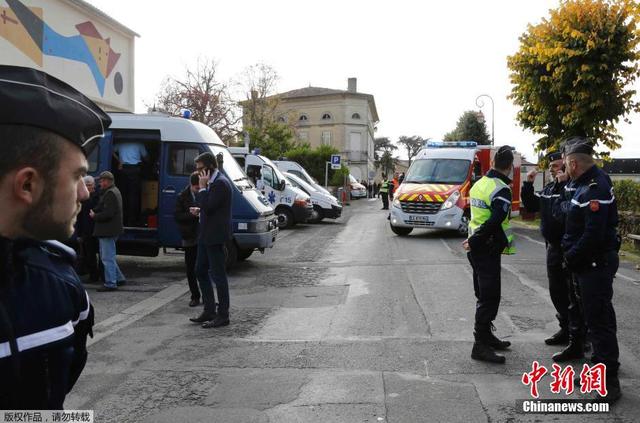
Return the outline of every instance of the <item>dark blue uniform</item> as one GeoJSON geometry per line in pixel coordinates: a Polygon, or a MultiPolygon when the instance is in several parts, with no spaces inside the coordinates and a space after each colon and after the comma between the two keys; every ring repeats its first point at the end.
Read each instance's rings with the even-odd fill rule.
{"type": "Polygon", "coordinates": [[[560,204],[561,211],[566,214],[566,231],[562,241],[562,246],[565,256],[566,264],[573,274],[580,291],[585,321],[593,348],[592,362],[606,364],[608,375],[617,375],[619,352],[616,331],[616,317],[612,302],[613,291],[612,287],[613,279],[617,271],[619,262],[618,253],[620,241],[617,231],[618,215],[616,203],[611,181],[608,175],[595,165],[578,178],[567,185],[566,190],[570,198],[560,204]]]}
{"type": "Polygon", "coordinates": [[[556,218],[553,213],[554,204],[559,200],[564,192],[566,183],[554,181],[546,185],[541,192],[534,192],[533,182],[524,182],[522,187],[521,196],[525,209],[530,212],[540,212],[540,229],[546,244],[546,261],[550,295],[553,304],[557,312],[556,316],[563,331],[569,331],[569,310],[570,306],[569,297],[570,274],[563,265],[563,257],[561,242],[565,230],[564,223],[564,218],[556,218]]]}
{"type": "Polygon", "coordinates": [[[75,256],[74,251],[56,242],[41,242],[30,240],[11,241],[0,237],[0,353],[0,409],[62,409],[65,397],[76,381],[85,365],[87,356],[86,343],[87,335],[91,334],[93,322],[93,310],[86,292],[73,268],[75,256]]]}

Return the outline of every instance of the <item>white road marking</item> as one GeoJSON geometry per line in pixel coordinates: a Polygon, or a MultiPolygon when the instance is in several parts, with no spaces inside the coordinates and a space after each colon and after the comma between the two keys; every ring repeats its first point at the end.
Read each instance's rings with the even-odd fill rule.
{"type": "Polygon", "coordinates": [[[636,283],[640,282],[640,280],[629,277],[618,272],[616,275],[617,278],[621,278],[628,281],[636,283]]]}
{"type": "Polygon", "coordinates": [[[452,254],[455,255],[456,253],[447,243],[443,238],[439,238],[440,240],[448,251],[452,254]]]}
{"type": "Polygon", "coordinates": [[[185,279],[179,283],[171,285],[163,290],[148,298],[109,318],[96,324],[93,329],[94,333],[94,337],[88,340],[87,345],[89,346],[145,317],[161,307],[188,293],[188,288],[185,279]]]}
{"type": "Polygon", "coordinates": [[[531,242],[544,246],[546,245],[545,242],[540,241],[523,234],[519,233],[517,233],[517,236],[524,238],[531,242]]]}

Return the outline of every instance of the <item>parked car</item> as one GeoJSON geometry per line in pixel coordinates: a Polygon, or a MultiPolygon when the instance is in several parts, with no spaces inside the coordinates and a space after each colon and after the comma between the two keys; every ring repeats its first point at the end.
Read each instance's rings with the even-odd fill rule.
{"type": "Polygon", "coordinates": [[[366,198],[367,196],[367,191],[365,187],[365,186],[360,183],[350,174],[349,173],[349,178],[351,197],[355,199],[362,198],[366,198]]]}
{"type": "Polygon", "coordinates": [[[321,192],[296,175],[291,173],[285,172],[284,174],[288,182],[295,187],[300,189],[310,195],[313,206],[313,212],[311,217],[309,220],[310,223],[317,223],[326,218],[330,218],[335,219],[341,216],[342,207],[338,202],[337,198],[332,195],[321,192]]]}

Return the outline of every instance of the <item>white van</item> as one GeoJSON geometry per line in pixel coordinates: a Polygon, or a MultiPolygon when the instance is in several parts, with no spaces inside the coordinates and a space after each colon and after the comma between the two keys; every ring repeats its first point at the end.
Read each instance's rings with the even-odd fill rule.
{"type": "Polygon", "coordinates": [[[293,161],[285,160],[278,160],[274,162],[279,169],[283,172],[287,172],[293,174],[297,176],[313,187],[317,190],[326,194],[331,195],[329,191],[318,183],[314,178],[310,176],[306,170],[298,163],[293,161]]]}
{"type": "Polygon", "coordinates": [[[288,184],[285,177],[275,164],[269,158],[256,154],[249,154],[245,147],[230,147],[229,150],[238,163],[244,166],[245,171],[250,182],[264,195],[275,210],[278,220],[278,228],[289,228],[298,223],[303,223],[312,217],[313,207],[310,196],[303,191],[288,184]]]}
{"type": "Polygon", "coordinates": [[[313,223],[317,223],[326,218],[338,219],[341,216],[342,208],[335,197],[329,194],[325,194],[309,184],[301,178],[293,173],[285,172],[284,174],[287,179],[293,186],[302,190],[310,195],[314,210],[309,222],[313,223]]]}

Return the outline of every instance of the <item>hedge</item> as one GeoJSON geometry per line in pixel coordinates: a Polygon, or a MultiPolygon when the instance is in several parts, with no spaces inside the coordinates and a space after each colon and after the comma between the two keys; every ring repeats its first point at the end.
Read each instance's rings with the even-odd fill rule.
{"type": "Polygon", "coordinates": [[[629,233],[640,234],[640,183],[629,180],[615,180],[613,183],[617,206],[619,211],[619,232],[624,238],[629,233]]]}

